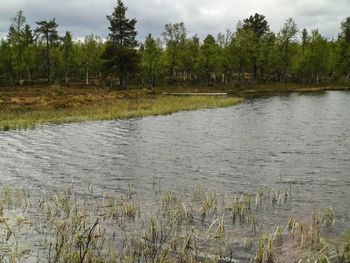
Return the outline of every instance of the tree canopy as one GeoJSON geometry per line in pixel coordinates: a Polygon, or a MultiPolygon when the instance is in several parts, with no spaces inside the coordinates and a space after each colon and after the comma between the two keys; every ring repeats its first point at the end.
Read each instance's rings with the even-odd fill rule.
{"type": "Polygon", "coordinates": [[[111,31],[108,39],[103,57],[106,61],[105,68],[112,73],[116,73],[119,77],[120,85],[126,88],[128,75],[132,74],[137,68],[140,60],[139,55],[135,49],[139,43],[136,41],[137,32],[135,28],[137,22],[136,19],[127,19],[126,14],[127,8],[121,0],[118,0],[117,5],[114,10],[113,14],[107,17],[110,23],[109,30],[111,31]]]}
{"type": "Polygon", "coordinates": [[[299,30],[295,21],[291,18],[286,19],[279,32],[271,32],[269,24],[264,15],[256,13],[239,22],[236,28],[217,35],[209,34],[202,40],[196,35],[189,35],[183,22],[168,23],[157,38],[150,34],[144,39],[139,39],[136,29],[137,19],[127,17],[128,9],[122,1],[118,0],[112,14],[107,16],[109,33],[105,38],[89,35],[82,39],[75,39],[71,32],[67,32],[61,37],[58,32],[59,26],[55,19],[38,21],[34,30],[29,26],[22,11],[18,11],[11,20],[7,37],[0,40],[0,85],[23,85],[37,83],[70,83],[77,82],[83,85],[106,85],[126,87],[130,84],[151,86],[170,84],[195,84],[244,86],[245,83],[288,82],[318,84],[324,82],[348,81],[350,77],[350,17],[344,19],[339,28],[339,35],[335,40],[323,37],[318,30],[299,30]]]}

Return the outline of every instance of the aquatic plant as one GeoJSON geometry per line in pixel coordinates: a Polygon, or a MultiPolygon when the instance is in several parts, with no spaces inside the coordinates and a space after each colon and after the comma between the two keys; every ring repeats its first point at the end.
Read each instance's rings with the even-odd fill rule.
{"type": "Polygon", "coordinates": [[[283,262],[300,257],[303,262],[325,262],[336,257],[348,263],[350,252],[350,240],[344,233],[343,243],[337,243],[338,250],[321,235],[330,229],[328,222],[332,222],[332,214],[328,208],[322,215],[320,210],[315,210],[309,218],[298,219],[291,213],[285,225],[275,227],[273,232],[262,231],[265,227],[260,212],[264,213],[263,209],[277,209],[269,197],[274,190],[266,188],[257,194],[243,194],[231,196],[223,193],[219,194],[212,190],[198,188],[187,195],[171,191],[161,194],[155,193],[155,203],[146,210],[142,209],[142,205],[137,199],[137,194],[129,187],[124,193],[116,195],[105,193],[101,196],[94,195],[93,189],[90,185],[86,193],[76,193],[71,189],[58,193],[41,193],[25,190],[3,189],[0,193],[0,255],[3,262],[22,262],[40,260],[50,262],[218,262],[233,261],[238,252],[244,250],[251,262],[255,261],[261,263],[283,262]],[[257,209],[252,208],[251,196],[259,196],[257,209]],[[292,244],[295,251],[287,250],[291,255],[279,254],[292,244]],[[233,223],[233,217],[237,218],[233,223]],[[29,238],[30,242],[25,241],[29,238]]]}

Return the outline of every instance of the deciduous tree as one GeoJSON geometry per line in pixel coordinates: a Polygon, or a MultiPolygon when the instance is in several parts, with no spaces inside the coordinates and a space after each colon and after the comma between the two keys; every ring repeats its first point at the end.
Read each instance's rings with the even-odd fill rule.
{"type": "Polygon", "coordinates": [[[157,77],[159,74],[161,57],[163,52],[162,49],[161,44],[159,39],[154,39],[150,33],[146,38],[143,46],[142,55],[142,62],[144,69],[145,67],[147,77],[152,87],[156,87],[156,81],[157,77]]]}
{"type": "Polygon", "coordinates": [[[172,24],[170,23],[165,25],[164,31],[162,33],[163,38],[166,44],[166,54],[168,59],[168,63],[169,81],[173,81],[174,74],[176,70],[176,67],[179,66],[179,60],[181,55],[181,51],[184,47],[185,45],[186,35],[187,35],[185,26],[183,22],[179,23],[172,24]]]}
{"type": "Polygon", "coordinates": [[[72,36],[70,32],[68,30],[65,35],[62,39],[62,52],[64,64],[65,78],[65,83],[68,84],[69,78],[70,69],[72,65],[73,59],[73,54],[74,56],[73,49],[73,45],[72,36]]]}
{"type": "Polygon", "coordinates": [[[207,83],[208,87],[211,83],[211,74],[215,74],[217,70],[219,65],[220,53],[220,48],[215,39],[212,35],[208,35],[205,39],[203,44],[201,47],[201,64],[203,68],[207,81],[207,83]]]}

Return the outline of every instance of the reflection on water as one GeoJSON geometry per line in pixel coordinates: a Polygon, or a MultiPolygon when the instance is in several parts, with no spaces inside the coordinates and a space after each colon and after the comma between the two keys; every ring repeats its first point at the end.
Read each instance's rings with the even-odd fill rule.
{"type": "Polygon", "coordinates": [[[46,126],[40,129],[0,133],[0,176],[2,185],[21,187],[37,188],[46,191],[60,191],[72,185],[77,189],[84,188],[91,182],[97,195],[105,191],[113,193],[124,189],[130,184],[140,196],[147,200],[151,193],[154,180],[160,181],[163,189],[173,189],[185,192],[198,185],[219,191],[234,192],[256,192],[258,186],[274,186],[284,188],[292,184],[294,194],[293,205],[302,211],[307,211],[313,207],[333,206],[340,217],[346,222],[350,222],[350,92],[328,92],[320,94],[297,94],[249,99],[245,103],[230,108],[179,113],[163,117],[152,117],[124,121],[94,122],[54,126],[46,126]]]}

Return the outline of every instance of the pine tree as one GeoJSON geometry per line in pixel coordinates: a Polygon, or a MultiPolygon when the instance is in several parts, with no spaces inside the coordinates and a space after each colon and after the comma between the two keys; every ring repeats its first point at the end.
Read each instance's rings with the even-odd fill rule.
{"type": "Polygon", "coordinates": [[[47,76],[50,84],[51,82],[52,84],[52,66],[51,51],[53,47],[57,45],[59,38],[57,30],[58,25],[55,20],[56,19],[53,19],[49,21],[40,21],[35,23],[39,26],[36,30],[36,33],[38,33],[45,46],[45,58],[46,62],[47,76]]]}
{"type": "Polygon", "coordinates": [[[137,33],[135,27],[137,22],[136,19],[130,19],[126,18],[126,14],[127,8],[121,0],[118,0],[117,5],[114,10],[113,14],[107,17],[110,23],[109,30],[111,31],[109,37],[103,57],[105,60],[105,65],[106,71],[119,74],[120,85],[124,88],[127,87],[127,83],[128,75],[136,70],[140,60],[139,55],[136,50],[138,43],[136,39],[137,33]]]}
{"type": "Polygon", "coordinates": [[[248,18],[243,21],[243,25],[242,28],[246,30],[251,30],[254,34],[254,42],[256,52],[253,56],[253,74],[255,79],[257,79],[258,75],[258,71],[260,70],[260,65],[258,65],[258,59],[259,53],[264,35],[268,33],[270,30],[267,20],[266,20],[264,15],[261,15],[257,13],[255,13],[255,15],[248,18]]]}

